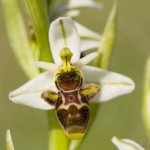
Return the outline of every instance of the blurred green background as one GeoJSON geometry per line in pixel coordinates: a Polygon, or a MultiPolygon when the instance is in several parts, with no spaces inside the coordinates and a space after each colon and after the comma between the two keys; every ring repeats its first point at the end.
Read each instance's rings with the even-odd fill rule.
{"type": "MultiPolygon", "coordinates": [[[[150,0],[120,0],[117,19],[117,31],[113,54],[110,67],[110,70],[116,72],[126,75],[133,79],[136,85],[136,88],[133,93],[116,98],[111,101],[101,104],[101,108],[97,116],[92,128],[87,136],[84,136],[85,140],[80,150],[116,150],[117,148],[111,143],[111,139],[114,135],[123,138],[127,138],[135,141],[147,150],[150,149],[150,145],[147,138],[141,116],[142,96],[143,76],[144,72],[145,62],[150,52],[150,0]]],[[[8,93],[20,86],[28,80],[19,66],[14,56],[10,47],[6,31],[4,16],[1,4],[0,5],[0,150],[5,150],[5,134],[7,129],[11,130],[14,145],[16,150],[47,150],[48,144],[48,124],[46,111],[35,109],[25,106],[12,103],[8,98],[8,93]]],[[[76,20],[91,29],[101,34],[104,28],[108,16],[112,6],[112,1],[108,0],[96,0],[103,3],[104,7],[103,10],[99,11],[94,9],[82,9],[81,14],[76,20]]]]}

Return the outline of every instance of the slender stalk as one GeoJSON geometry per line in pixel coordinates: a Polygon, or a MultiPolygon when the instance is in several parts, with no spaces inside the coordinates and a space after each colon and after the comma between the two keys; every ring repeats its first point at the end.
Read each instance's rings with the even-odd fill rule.
{"type": "Polygon", "coordinates": [[[51,55],[49,43],[48,38],[49,22],[48,16],[46,12],[46,8],[43,6],[45,6],[43,1],[39,0],[22,0],[22,4],[23,3],[28,14],[30,18],[34,31],[35,35],[40,51],[40,60],[42,61],[49,62],[53,62],[52,55],[51,55]]]}
{"type": "Polygon", "coordinates": [[[49,112],[48,110],[49,123],[50,127],[49,134],[49,150],[68,150],[70,140],[68,138],[64,132],[59,124],[55,114],[54,110],[50,110],[49,112]]]}
{"type": "Polygon", "coordinates": [[[142,115],[146,131],[146,132],[148,136],[150,142],[150,108],[149,110],[150,102],[150,55],[146,63],[144,78],[143,94],[142,109],[142,115]]]}
{"type": "Polygon", "coordinates": [[[18,7],[17,0],[3,0],[1,1],[4,9],[4,13],[6,21],[6,25],[9,39],[10,40],[10,44],[15,55],[21,67],[24,71],[26,75],[30,78],[32,78],[39,74],[39,69],[33,65],[34,57],[34,56],[31,50],[30,44],[27,33],[25,27],[22,17],[22,16],[18,7]]]}

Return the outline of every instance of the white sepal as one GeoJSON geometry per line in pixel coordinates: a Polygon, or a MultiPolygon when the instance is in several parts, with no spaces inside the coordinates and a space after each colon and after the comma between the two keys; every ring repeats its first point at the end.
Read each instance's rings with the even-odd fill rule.
{"type": "Polygon", "coordinates": [[[48,72],[43,73],[34,78],[23,85],[14,91],[10,92],[9,97],[10,100],[18,104],[21,104],[29,106],[36,108],[48,110],[49,109],[53,109],[54,107],[49,105],[49,104],[44,101],[41,97],[42,92],[48,90],[52,90],[57,92],[57,90],[55,86],[53,78],[54,74],[48,71],[48,72]]]}
{"type": "Polygon", "coordinates": [[[60,17],[51,23],[49,34],[49,37],[51,49],[54,61],[56,65],[61,65],[62,63],[61,58],[60,60],[59,54],[62,49],[62,48],[67,47],[70,49],[73,54],[73,56],[71,60],[71,63],[73,63],[80,59],[80,38],[76,27],[73,20],[69,17],[60,17]]]}
{"type": "Polygon", "coordinates": [[[114,137],[113,136],[112,141],[116,146],[118,149],[119,150],[146,150],[140,146],[140,145],[133,141],[128,139],[119,139],[118,137],[114,137]]]}
{"type": "Polygon", "coordinates": [[[89,66],[85,66],[80,70],[82,70],[84,77],[85,83],[95,83],[99,85],[100,87],[100,91],[98,95],[96,97],[92,102],[104,102],[112,99],[121,95],[123,95],[132,92],[134,90],[135,86],[134,82],[130,78],[120,74],[108,71],[94,67],[89,66]]]}

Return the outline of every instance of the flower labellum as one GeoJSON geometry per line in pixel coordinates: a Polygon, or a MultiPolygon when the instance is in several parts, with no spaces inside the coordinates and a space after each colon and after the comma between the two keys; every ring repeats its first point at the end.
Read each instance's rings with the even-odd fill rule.
{"type": "Polygon", "coordinates": [[[64,47],[61,51],[60,54],[63,64],[61,67],[59,67],[55,75],[55,84],[58,89],[59,92],[57,93],[50,91],[43,92],[43,93],[41,97],[47,102],[51,105],[55,106],[56,112],[57,117],[62,127],[65,131],[69,138],[76,140],[82,138],[86,130],[86,129],[90,115],[90,112],[89,101],[93,99],[100,90],[99,88],[100,87],[95,84],[89,84],[84,88],[82,88],[82,85],[83,79],[81,71],[75,66],[70,63],[71,57],[72,57],[72,53],[69,48],[64,47]]]}

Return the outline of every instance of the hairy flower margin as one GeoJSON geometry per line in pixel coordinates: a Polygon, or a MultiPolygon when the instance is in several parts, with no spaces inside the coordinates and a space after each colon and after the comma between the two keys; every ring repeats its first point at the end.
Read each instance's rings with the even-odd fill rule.
{"type": "Polygon", "coordinates": [[[116,147],[119,149],[117,150],[146,150],[140,146],[140,145],[133,141],[128,139],[120,139],[117,137],[113,137],[112,140],[113,144],[117,146],[116,147]]]}
{"type": "Polygon", "coordinates": [[[58,19],[51,23],[49,35],[50,44],[52,52],[53,57],[55,64],[43,62],[36,62],[35,65],[42,68],[46,69],[48,71],[41,74],[26,83],[19,88],[14,91],[10,92],[9,97],[9,99],[18,104],[22,104],[36,108],[47,110],[55,108],[54,107],[45,102],[41,97],[41,94],[43,91],[50,90],[57,92],[57,88],[55,86],[54,79],[53,81],[54,74],[59,66],[63,65],[59,56],[59,53],[62,48],[67,47],[72,51],[73,55],[72,60],[71,58],[71,63],[80,68],[83,74],[84,78],[84,83],[95,83],[99,85],[101,91],[92,102],[94,102],[98,103],[107,101],[112,99],[118,96],[129,93],[133,91],[135,86],[133,80],[123,75],[94,67],[90,66],[84,66],[98,55],[95,53],[90,54],[80,59],[80,53],[81,55],[80,46],[80,38],[77,29],[73,20],[69,17],[61,17],[63,18],[58,18],[58,19]]]}

